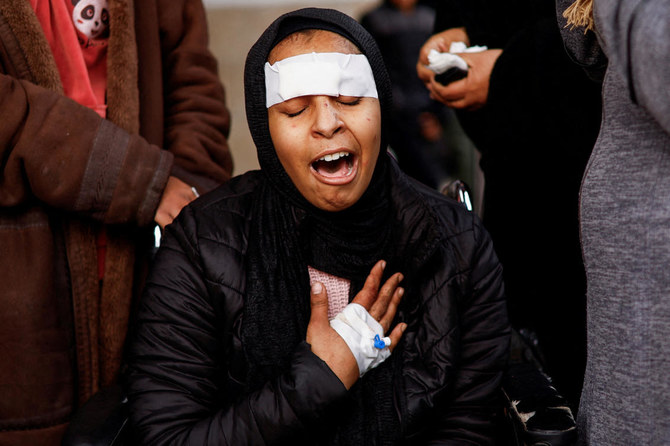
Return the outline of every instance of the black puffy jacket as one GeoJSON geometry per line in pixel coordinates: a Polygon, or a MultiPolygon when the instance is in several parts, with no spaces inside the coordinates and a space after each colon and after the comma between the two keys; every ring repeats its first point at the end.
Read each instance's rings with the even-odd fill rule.
{"type": "MultiPolygon", "coordinates": [[[[301,437],[329,419],[329,413],[346,400],[348,392],[324,362],[314,355],[305,341],[295,348],[291,369],[254,392],[244,391],[246,361],[240,336],[245,296],[245,264],[251,215],[251,198],[261,178],[260,172],[251,172],[235,179],[185,208],[166,233],[142,301],[129,356],[128,391],[131,404],[131,421],[143,444],[246,445],[297,444],[287,438],[301,437]]],[[[394,166],[391,173],[395,216],[405,229],[399,243],[405,243],[429,224],[441,232],[433,254],[419,274],[414,310],[398,315],[409,324],[401,342],[402,373],[393,390],[400,425],[407,444],[491,444],[498,386],[508,351],[508,326],[500,267],[489,237],[473,213],[406,177],[394,166]]]]}

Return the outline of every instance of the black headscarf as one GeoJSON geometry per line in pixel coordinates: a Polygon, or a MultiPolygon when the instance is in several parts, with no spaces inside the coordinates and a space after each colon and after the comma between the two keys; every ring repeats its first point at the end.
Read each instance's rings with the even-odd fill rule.
{"type": "MultiPolygon", "coordinates": [[[[385,149],[384,124],[391,102],[390,82],[378,49],[372,37],[355,20],[336,10],[308,8],[283,15],[270,25],[249,52],[245,68],[245,92],[247,119],[257,149],[259,162],[264,175],[254,197],[254,218],[249,236],[249,247],[246,260],[247,273],[244,317],[242,325],[242,338],[249,365],[248,388],[257,387],[286,369],[297,344],[305,340],[310,313],[310,299],[308,265],[330,274],[351,280],[352,296],[360,289],[365,278],[377,260],[387,259],[389,274],[401,269],[402,254],[392,242],[398,229],[394,219],[390,197],[389,162],[385,149]],[[338,33],[354,43],[367,58],[371,66],[378,93],[382,114],[382,137],[380,153],[370,185],[358,202],[349,208],[339,212],[326,212],[315,207],[301,195],[280,163],[270,137],[266,99],[264,65],[272,48],[284,38],[295,32],[307,29],[320,29],[338,33]]],[[[352,388],[352,407],[336,422],[330,439],[318,438],[313,441],[337,444],[390,444],[397,433],[397,419],[393,411],[391,381],[398,368],[399,361],[388,360],[379,367],[370,372],[352,388]]]]}

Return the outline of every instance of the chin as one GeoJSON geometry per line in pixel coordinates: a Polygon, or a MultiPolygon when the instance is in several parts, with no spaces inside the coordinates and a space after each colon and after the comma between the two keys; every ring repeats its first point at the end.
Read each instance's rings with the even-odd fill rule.
{"type": "Polygon", "coordinates": [[[359,197],[355,199],[349,197],[345,199],[339,198],[340,199],[324,200],[320,200],[319,204],[314,205],[318,207],[323,210],[331,212],[335,212],[342,211],[352,206],[357,202],[359,197]]]}
{"type": "Polygon", "coordinates": [[[324,211],[333,212],[342,211],[351,207],[359,201],[366,189],[359,190],[361,185],[357,183],[350,184],[343,186],[339,186],[319,184],[312,184],[311,188],[303,190],[299,190],[305,199],[314,206],[324,211]]]}

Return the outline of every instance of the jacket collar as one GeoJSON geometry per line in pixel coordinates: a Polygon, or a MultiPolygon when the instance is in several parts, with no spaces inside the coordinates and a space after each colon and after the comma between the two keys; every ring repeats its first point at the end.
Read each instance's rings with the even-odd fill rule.
{"type": "Polygon", "coordinates": [[[40,24],[28,0],[0,0],[0,38],[5,46],[14,65],[20,77],[50,90],[62,93],[63,89],[56,63],[40,24]]]}

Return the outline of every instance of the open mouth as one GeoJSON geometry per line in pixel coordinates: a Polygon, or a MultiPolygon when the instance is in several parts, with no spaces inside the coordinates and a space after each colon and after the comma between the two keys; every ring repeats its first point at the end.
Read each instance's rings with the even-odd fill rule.
{"type": "Polygon", "coordinates": [[[355,156],[349,152],[343,151],[328,154],[312,162],[311,166],[314,171],[327,182],[338,183],[348,182],[353,177],[352,175],[355,171],[355,156]]]}

